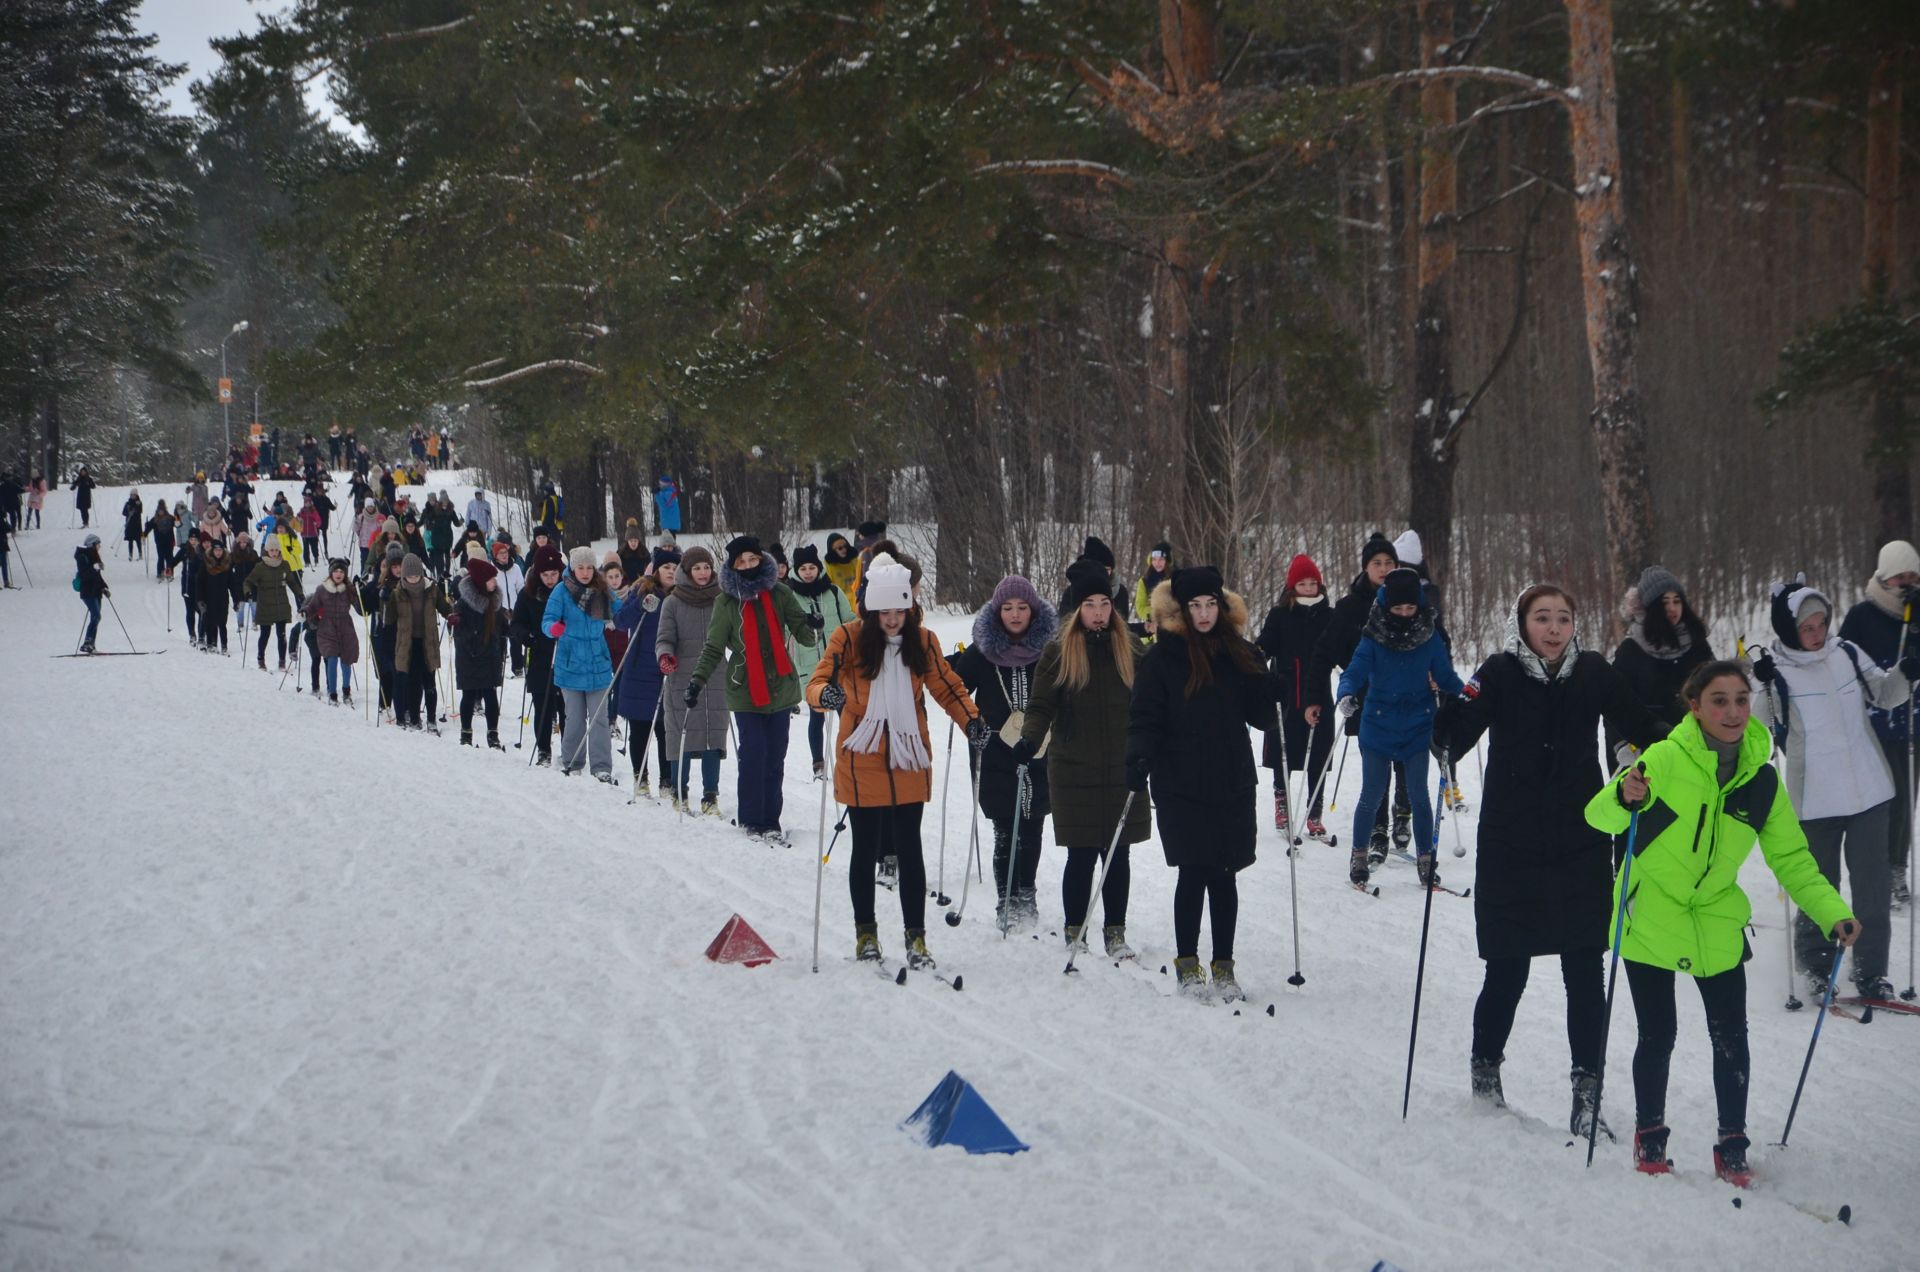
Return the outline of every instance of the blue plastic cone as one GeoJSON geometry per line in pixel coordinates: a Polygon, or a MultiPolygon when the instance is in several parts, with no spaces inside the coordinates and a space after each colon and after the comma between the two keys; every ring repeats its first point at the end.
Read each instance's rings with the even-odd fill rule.
{"type": "Polygon", "coordinates": [[[998,1153],[1018,1153],[1030,1147],[1020,1141],[970,1084],[951,1069],[918,1108],[901,1124],[903,1129],[912,1129],[930,1147],[952,1144],[962,1147],[969,1154],[998,1153]]]}

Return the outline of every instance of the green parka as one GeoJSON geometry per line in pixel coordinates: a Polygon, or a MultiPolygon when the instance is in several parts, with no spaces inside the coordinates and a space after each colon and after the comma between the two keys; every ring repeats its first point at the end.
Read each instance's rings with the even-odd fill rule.
{"type": "Polygon", "coordinates": [[[808,611],[789,588],[775,580],[775,562],[767,556],[749,578],[741,575],[729,565],[723,565],[718,574],[722,593],[714,599],[705,643],[691,679],[705,686],[726,654],[726,706],[733,712],[779,713],[801,703],[804,685],[797,667],[783,675],[779,672],[772,649],[777,644],[783,656],[788,649],[785,633],[791,633],[795,643],[808,647],[820,644],[808,620],[808,611]],[[758,662],[769,700],[761,705],[752,701],[746,627],[752,624],[758,662]],[[769,597],[776,621],[785,631],[769,631],[762,596],[769,597]]]}
{"type": "MultiPolygon", "coordinates": [[[[1779,773],[1769,762],[1771,747],[1766,728],[1750,718],[1734,775],[1725,788],[1716,785],[1717,761],[1691,714],[1642,755],[1650,795],[1640,814],[1632,869],[1614,882],[1614,907],[1618,915],[1620,880],[1630,880],[1621,952],[1627,960],[1707,978],[1738,966],[1748,954],[1743,932],[1752,915],[1750,901],[1737,883],[1740,870],[1757,841],[1771,871],[1805,914],[1825,933],[1853,914],[1819,871],[1779,773]]],[[[1611,835],[1624,835],[1631,817],[1617,795],[1622,771],[1587,803],[1588,824],[1611,835]]]]}

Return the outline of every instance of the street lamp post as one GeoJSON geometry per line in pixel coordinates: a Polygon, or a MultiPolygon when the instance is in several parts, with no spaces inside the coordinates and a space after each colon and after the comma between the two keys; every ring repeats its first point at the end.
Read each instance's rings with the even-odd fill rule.
{"type": "MultiPolygon", "coordinates": [[[[231,337],[248,329],[249,324],[247,320],[242,320],[236,323],[220,343],[221,363],[221,381],[227,381],[226,344],[231,337]]],[[[230,391],[225,395],[228,400],[223,402],[223,426],[225,434],[226,451],[231,452],[230,405],[230,391]]],[[[224,468],[224,454],[222,464],[224,468]]]]}

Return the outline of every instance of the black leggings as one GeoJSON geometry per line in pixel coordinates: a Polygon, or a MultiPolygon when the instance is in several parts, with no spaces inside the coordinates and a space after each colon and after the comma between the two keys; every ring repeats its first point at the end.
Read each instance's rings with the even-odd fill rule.
{"type": "Polygon", "coordinates": [[[287,653],[287,624],[283,622],[258,625],[258,640],[257,661],[264,661],[264,655],[270,630],[275,637],[278,660],[284,667],[287,653]]]}
{"type": "Polygon", "coordinates": [[[849,810],[852,834],[852,858],[849,869],[849,891],[857,924],[875,924],[874,898],[876,865],[881,857],[892,856],[898,859],[897,885],[904,927],[911,931],[925,928],[926,876],[922,849],[920,827],[924,803],[912,803],[878,807],[854,807],[849,810]]]}
{"type": "MultiPolygon", "coordinates": [[[[1062,885],[1065,924],[1069,926],[1085,926],[1089,913],[1094,875],[1105,850],[1089,847],[1067,847],[1068,858],[1063,870],[1062,885]]],[[[1118,845],[1102,886],[1103,919],[1106,926],[1125,925],[1130,888],[1130,846],[1118,845]]]]}
{"type": "MultiPolygon", "coordinates": [[[[1013,863],[1015,872],[1013,887],[1014,893],[1034,891],[1042,849],[1044,817],[1028,814],[1020,819],[1020,839],[1017,861],[1013,863]]],[[[997,897],[1006,896],[1008,891],[1007,875],[1012,848],[1013,818],[993,819],[993,868],[997,897]]]]}
{"type": "MultiPolygon", "coordinates": [[[[1596,949],[1563,952],[1559,957],[1567,1002],[1566,1027],[1572,1068],[1598,1072],[1606,1010],[1603,967],[1606,950],[1596,949]]],[[[1476,1061],[1499,1062],[1510,1036],[1517,1008],[1528,982],[1532,959],[1525,956],[1487,959],[1483,987],[1474,1010],[1471,1057],[1476,1061]]]]}
{"type": "Polygon", "coordinates": [[[1232,960],[1238,908],[1237,876],[1232,870],[1219,866],[1181,865],[1178,870],[1174,899],[1174,919],[1178,957],[1196,957],[1203,904],[1210,910],[1214,961],[1232,960]]]}
{"type": "Polygon", "coordinates": [[[490,734],[498,732],[501,709],[497,689],[491,687],[479,690],[461,690],[459,706],[462,731],[471,732],[474,713],[477,706],[483,706],[487,729],[490,734]]]}
{"type": "MultiPolygon", "coordinates": [[[[1720,1133],[1744,1132],[1750,1067],[1746,1007],[1746,981],[1743,964],[1711,977],[1693,979],[1699,991],[1706,1014],[1720,1133]]],[[[1628,961],[1625,965],[1640,1037],[1633,1061],[1637,1125],[1643,1128],[1664,1125],[1669,1063],[1677,1032],[1674,983],[1676,972],[1628,961]]]]}
{"type": "MultiPolygon", "coordinates": [[[[641,739],[649,720],[629,717],[628,749],[633,772],[639,774],[647,770],[647,747],[641,739]]],[[[657,713],[651,718],[658,754],[658,763],[652,771],[664,775],[669,761],[664,715],[657,713]]]]}

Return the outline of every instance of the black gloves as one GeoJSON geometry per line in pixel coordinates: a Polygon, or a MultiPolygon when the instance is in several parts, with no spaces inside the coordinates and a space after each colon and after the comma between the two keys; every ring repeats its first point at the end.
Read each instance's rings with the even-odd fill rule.
{"type": "Polygon", "coordinates": [[[684,700],[687,708],[691,709],[696,707],[702,690],[702,684],[696,680],[690,680],[687,687],[684,700]]]}
{"type": "Polygon", "coordinates": [[[1772,685],[1778,676],[1774,661],[1767,652],[1761,651],[1752,660],[1752,666],[1755,680],[1762,685],[1772,685]]]}
{"type": "Polygon", "coordinates": [[[808,614],[806,620],[809,627],[816,632],[824,629],[825,621],[823,616],[819,612],[815,611],[808,614]]]}
{"type": "Polygon", "coordinates": [[[1920,680],[1920,652],[1907,654],[1898,665],[1900,673],[1910,682],[1920,680]]]}
{"type": "Polygon", "coordinates": [[[1151,765],[1151,760],[1142,755],[1128,759],[1126,782],[1128,790],[1136,793],[1145,792],[1148,788],[1151,765]]]}
{"type": "MultiPolygon", "coordinates": [[[[983,752],[987,749],[992,735],[991,730],[984,718],[976,716],[967,725],[967,736],[969,744],[976,753],[983,752]]],[[[1018,761],[1024,763],[1024,758],[1018,761]]]]}
{"type": "Polygon", "coordinates": [[[1010,747],[1016,765],[1024,765],[1031,761],[1038,749],[1036,744],[1025,737],[1022,737],[1010,747]]]}
{"type": "Polygon", "coordinates": [[[844,709],[847,701],[845,692],[838,684],[830,682],[821,692],[820,701],[823,708],[837,712],[844,709]]]}

